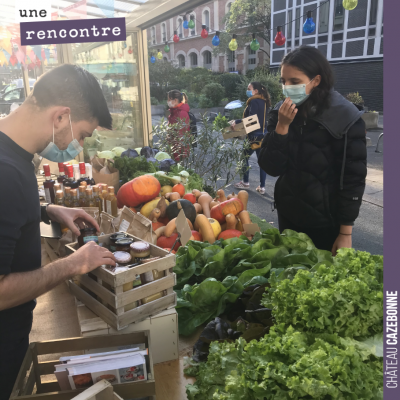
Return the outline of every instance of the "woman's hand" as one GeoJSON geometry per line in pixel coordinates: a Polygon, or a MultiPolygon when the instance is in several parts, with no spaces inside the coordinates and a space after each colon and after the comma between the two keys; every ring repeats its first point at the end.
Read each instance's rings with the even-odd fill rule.
{"type": "Polygon", "coordinates": [[[342,248],[352,248],[352,238],[351,234],[347,234],[345,235],[339,234],[333,245],[332,250],[332,256],[336,256],[338,250],[342,248]]]}
{"type": "Polygon", "coordinates": [[[88,214],[82,210],[53,205],[49,205],[47,208],[48,215],[51,220],[63,224],[73,232],[76,236],[80,236],[80,229],[84,229],[84,221],[88,225],[93,226],[99,233],[100,229],[95,219],[88,214]]]}
{"type": "Polygon", "coordinates": [[[298,111],[295,104],[291,100],[288,96],[285,100],[281,106],[278,113],[278,122],[276,132],[279,134],[284,135],[288,134],[289,126],[293,121],[298,111]]]}
{"type": "Polygon", "coordinates": [[[231,125],[231,129],[234,130],[236,124],[235,120],[233,120],[228,123],[231,125]]]}

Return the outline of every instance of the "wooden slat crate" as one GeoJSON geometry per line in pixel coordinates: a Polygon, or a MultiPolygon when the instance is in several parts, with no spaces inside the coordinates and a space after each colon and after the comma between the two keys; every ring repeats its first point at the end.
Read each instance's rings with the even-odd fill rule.
{"type": "Polygon", "coordinates": [[[111,384],[106,380],[102,380],[83,392],[79,394],[71,400],[124,400],[120,396],[115,393],[113,389],[111,384]]]}
{"type": "MultiPolygon", "coordinates": [[[[124,329],[129,324],[143,320],[162,311],[176,306],[176,293],[172,290],[176,283],[176,276],[172,271],[176,260],[175,255],[150,243],[151,257],[160,257],[160,259],[137,266],[126,271],[115,274],[103,267],[98,268],[87,275],[78,276],[68,282],[71,292],[91,310],[109,324],[116,330],[124,329]],[[164,277],[152,282],[124,292],[123,285],[135,281],[136,276],[154,270],[164,273],[164,277]],[[167,292],[165,296],[125,312],[124,307],[139,300],[163,291],[167,292]],[[104,286],[103,282],[111,286],[111,290],[104,286]]],[[[76,242],[66,246],[66,253],[70,254],[79,248],[76,242]]],[[[99,242],[108,245],[111,234],[99,236],[99,242]]],[[[128,235],[136,241],[142,240],[130,235],[128,235]]]]}
{"type": "Polygon", "coordinates": [[[156,396],[151,342],[149,330],[121,335],[108,335],[85,338],[75,338],[31,343],[22,364],[15,384],[11,395],[10,400],[70,400],[86,389],[81,389],[62,391],[54,375],[54,366],[60,363],[58,359],[50,361],[41,361],[39,357],[55,354],[59,357],[59,354],[68,355],[73,352],[82,352],[85,350],[104,349],[121,346],[144,343],[149,350],[149,354],[146,358],[146,366],[148,374],[146,381],[138,381],[113,385],[114,392],[125,399],[133,399],[143,397],[148,397],[153,400],[156,396]],[[53,375],[53,380],[44,380],[43,375],[53,375]]]}

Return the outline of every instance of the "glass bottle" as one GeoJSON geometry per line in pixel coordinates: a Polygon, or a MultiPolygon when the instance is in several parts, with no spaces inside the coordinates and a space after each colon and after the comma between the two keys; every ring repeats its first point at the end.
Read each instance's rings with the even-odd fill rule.
{"type": "Polygon", "coordinates": [[[86,163],[86,175],[88,179],[88,185],[94,186],[96,184],[93,178],[92,164],[86,163]]]}
{"type": "Polygon", "coordinates": [[[75,208],[76,207],[80,207],[78,198],[77,193],[77,189],[71,189],[71,207],[75,208]]]}
{"type": "Polygon", "coordinates": [[[87,186],[89,184],[89,180],[86,175],[86,166],[84,162],[80,162],[79,164],[80,178],[78,180],[79,184],[81,184],[81,182],[86,182],[87,186]]]}
{"type": "MultiPolygon", "coordinates": [[[[54,184],[54,188],[53,189],[55,194],[58,192],[56,191],[62,190],[61,188],[61,184],[57,182],[54,184]]],[[[56,201],[56,197],[55,195],[55,199],[56,201]]]]}
{"type": "Polygon", "coordinates": [[[58,163],[59,175],[57,179],[57,181],[61,186],[61,190],[64,190],[64,187],[63,187],[65,179],[66,179],[64,165],[63,163],[58,163]]]}
{"type": "Polygon", "coordinates": [[[106,203],[108,195],[108,190],[104,190],[103,188],[101,195],[102,203],[102,207],[104,212],[107,212],[107,203],[106,203]]]}
{"type": "Polygon", "coordinates": [[[117,199],[114,192],[114,187],[110,186],[109,188],[108,186],[108,195],[105,199],[105,202],[107,213],[115,217],[118,216],[118,212],[117,199]]]}
{"type": "Polygon", "coordinates": [[[81,186],[85,187],[85,190],[88,186],[86,181],[81,181],[80,183],[80,187],[81,186]]]}
{"type": "Polygon", "coordinates": [[[95,185],[92,187],[93,191],[93,199],[95,206],[99,208],[99,213],[103,212],[102,211],[102,204],[101,200],[99,196],[99,186],[95,185]]]}
{"type": "Polygon", "coordinates": [[[86,194],[86,207],[96,207],[96,205],[93,198],[93,190],[90,188],[86,188],[85,192],[86,194]]]}
{"type": "Polygon", "coordinates": [[[71,189],[70,187],[66,187],[64,188],[65,194],[64,199],[64,203],[66,207],[71,207],[71,189]]]}
{"type": "Polygon", "coordinates": [[[54,204],[55,200],[55,199],[54,187],[55,181],[51,179],[50,167],[48,164],[44,164],[43,167],[45,175],[45,181],[43,185],[44,185],[45,195],[46,202],[49,203],[54,204]]]}
{"type": "Polygon", "coordinates": [[[67,180],[64,184],[65,187],[69,187],[72,189],[77,189],[79,186],[78,182],[74,179],[73,168],[73,166],[72,165],[68,165],[67,169],[68,177],[68,182],[67,180]]]}
{"type": "MultiPolygon", "coordinates": [[[[69,181],[68,174],[68,167],[70,164],[69,162],[65,162],[63,163],[64,169],[64,176],[63,185],[65,190],[65,188],[65,183],[69,181]]],[[[64,190],[64,192],[66,191],[64,190]]]]}
{"type": "MultiPolygon", "coordinates": [[[[77,188],[78,190],[80,183],[79,181],[80,179],[79,165],[77,164],[73,164],[73,171],[74,179],[77,183],[77,188]]],[[[79,192],[77,189],[77,194],[79,200],[79,192]]]]}
{"type": "Polygon", "coordinates": [[[56,193],[56,203],[54,204],[61,206],[65,206],[64,198],[64,194],[62,190],[57,190],[56,193]]]}
{"type": "Polygon", "coordinates": [[[83,186],[79,186],[78,191],[79,189],[79,197],[78,202],[79,200],[79,206],[82,207],[87,207],[85,189],[86,191],[86,187],[82,185],[83,186]]]}

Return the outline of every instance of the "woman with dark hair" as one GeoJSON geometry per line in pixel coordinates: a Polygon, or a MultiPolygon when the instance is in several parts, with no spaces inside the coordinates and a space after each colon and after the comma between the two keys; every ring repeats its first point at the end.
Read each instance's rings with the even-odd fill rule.
{"type": "Polygon", "coordinates": [[[179,123],[184,126],[179,131],[177,135],[172,135],[170,143],[173,149],[172,157],[176,162],[180,162],[184,158],[188,157],[190,148],[190,144],[185,144],[186,140],[181,141],[179,138],[183,138],[190,130],[190,119],[189,114],[190,108],[188,104],[188,99],[185,93],[182,93],[178,90],[172,90],[168,92],[168,98],[167,103],[169,107],[170,115],[167,117],[170,125],[179,123]]]}
{"type": "Polygon", "coordinates": [[[270,175],[279,177],[275,186],[275,205],[277,210],[280,231],[290,229],[308,234],[317,248],[331,251],[334,256],[337,250],[344,247],[352,248],[352,229],[359,212],[365,187],[366,168],[366,137],[365,124],[361,117],[363,112],[333,89],[334,80],[333,72],[329,63],[319,50],[312,47],[303,46],[287,54],[283,59],[281,66],[281,81],[286,99],[278,103],[270,113],[268,124],[268,133],[262,143],[259,165],[270,175]]]}
{"type": "MultiPolygon", "coordinates": [[[[266,131],[266,123],[269,109],[271,106],[271,102],[269,94],[265,86],[264,86],[259,82],[251,82],[248,86],[246,94],[249,98],[243,114],[243,119],[253,115],[257,115],[261,128],[250,133],[247,138],[250,143],[250,148],[244,152],[245,160],[245,164],[243,168],[243,181],[235,184],[234,186],[239,189],[249,189],[249,158],[255,151],[258,158],[259,156],[261,144],[266,131]]],[[[256,190],[261,194],[265,193],[266,172],[260,167],[260,186],[258,186],[256,190]]],[[[242,119],[231,122],[232,130],[236,124],[242,122],[242,119]]]]}

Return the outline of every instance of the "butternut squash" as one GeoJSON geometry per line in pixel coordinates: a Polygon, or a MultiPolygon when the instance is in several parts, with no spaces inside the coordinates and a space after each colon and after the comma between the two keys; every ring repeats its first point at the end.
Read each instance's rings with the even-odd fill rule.
{"type": "Polygon", "coordinates": [[[199,203],[195,203],[194,206],[196,210],[196,211],[197,214],[201,214],[203,210],[202,211],[202,207],[199,203]]]}
{"type": "Polygon", "coordinates": [[[219,202],[223,202],[227,200],[226,195],[225,197],[225,193],[223,189],[219,189],[217,192],[217,197],[219,202]]]}
{"type": "Polygon", "coordinates": [[[155,231],[159,228],[165,226],[163,223],[159,222],[158,221],[158,217],[159,219],[161,215],[161,211],[157,208],[154,208],[150,214],[149,219],[151,220],[152,224],[153,231],[155,231]]]}
{"type": "Polygon", "coordinates": [[[198,200],[199,204],[202,206],[203,214],[208,218],[210,218],[210,204],[212,200],[212,197],[207,193],[205,193],[200,196],[198,200]]]}
{"type": "Polygon", "coordinates": [[[233,193],[228,195],[227,198],[227,200],[229,200],[236,197],[236,195],[233,191],[233,193]]]}
{"type": "Polygon", "coordinates": [[[192,193],[196,198],[197,199],[200,197],[201,193],[199,190],[195,189],[191,191],[193,192],[192,193]]]}
{"type": "MultiPolygon", "coordinates": [[[[176,217],[169,222],[165,228],[164,235],[164,236],[168,238],[169,237],[174,233],[176,232],[176,217]]],[[[191,230],[193,230],[193,226],[190,220],[188,218],[187,221],[191,230]]]]}
{"type": "Polygon", "coordinates": [[[250,224],[252,223],[250,218],[249,213],[248,211],[242,211],[239,213],[239,217],[241,222],[243,226],[246,224],[250,224]]]}
{"type": "Polygon", "coordinates": [[[203,238],[203,241],[208,242],[212,245],[215,241],[215,236],[210,222],[206,215],[199,214],[196,218],[195,224],[197,223],[198,226],[203,238]]]}
{"type": "Polygon", "coordinates": [[[172,192],[169,197],[169,201],[171,202],[181,199],[181,198],[180,194],[176,192],[172,192]]]}
{"type": "Polygon", "coordinates": [[[244,231],[243,225],[241,221],[239,219],[238,221],[235,229],[242,232],[244,231]]]}
{"type": "Polygon", "coordinates": [[[155,232],[157,239],[162,236],[166,236],[164,235],[166,227],[164,226],[162,227],[161,227],[155,230],[155,232]]]}
{"type": "Polygon", "coordinates": [[[247,191],[243,190],[242,190],[238,192],[237,198],[241,200],[243,204],[243,210],[247,210],[247,207],[249,195],[247,191]]]}
{"type": "Polygon", "coordinates": [[[226,230],[235,230],[236,228],[237,222],[238,222],[236,217],[232,214],[228,214],[226,217],[226,230]]]}
{"type": "Polygon", "coordinates": [[[210,209],[219,204],[220,204],[219,201],[213,200],[212,200],[210,204],[210,209]]]}

